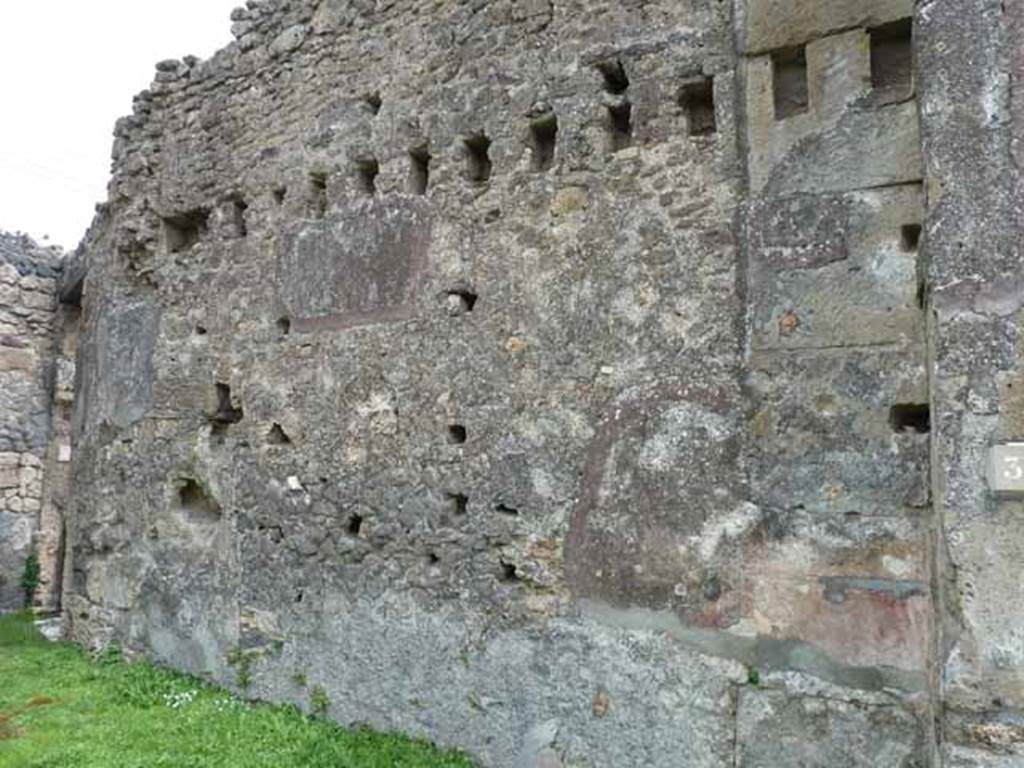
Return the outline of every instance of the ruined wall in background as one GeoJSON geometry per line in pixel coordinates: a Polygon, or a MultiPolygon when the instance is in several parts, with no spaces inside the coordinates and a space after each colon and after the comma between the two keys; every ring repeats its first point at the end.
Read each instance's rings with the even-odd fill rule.
{"type": "MultiPolygon", "coordinates": [[[[34,551],[33,538],[39,535],[44,496],[43,469],[50,434],[50,391],[53,368],[54,319],[56,306],[56,280],[59,274],[61,255],[59,250],[39,247],[25,236],[0,232],[0,610],[22,608],[25,602],[22,580],[27,557],[34,551]]],[[[52,563],[43,557],[43,570],[49,572],[52,563]]]]}
{"type": "Polygon", "coordinates": [[[1017,261],[1004,10],[980,0],[973,42],[991,51],[987,65],[963,80],[949,72],[971,60],[956,11],[904,0],[687,2],[401,2],[389,4],[254,1],[233,15],[236,41],[209,60],[167,61],[118,127],[111,196],[89,237],[72,436],[75,444],[65,606],[73,636],[90,644],[116,639],[125,647],[260,696],[308,706],[313,685],[324,687],[334,719],[402,730],[466,748],[492,766],[861,766],[1010,765],[1015,744],[1017,618],[998,607],[1013,599],[1014,501],[995,502],[983,478],[990,441],[1023,437],[1013,420],[1020,287],[1010,268],[1017,261]],[[1003,566],[991,570],[994,515],[1004,515],[1003,566]]]}

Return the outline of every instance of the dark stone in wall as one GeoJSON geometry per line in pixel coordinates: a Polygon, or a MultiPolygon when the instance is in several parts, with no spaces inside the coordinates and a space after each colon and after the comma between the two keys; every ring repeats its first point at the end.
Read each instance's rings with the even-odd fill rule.
{"type": "Polygon", "coordinates": [[[124,429],[145,416],[151,403],[153,380],[152,358],[158,329],[158,312],[150,301],[109,302],[107,310],[99,313],[95,327],[87,332],[81,352],[76,417],[79,430],[96,429],[102,426],[124,429]]]}
{"type": "Polygon", "coordinates": [[[430,212],[423,206],[412,203],[387,201],[362,204],[354,209],[333,214],[326,221],[293,225],[281,239],[278,260],[278,275],[282,302],[298,331],[335,329],[339,330],[363,324],[391,322],[409,317],[414,309],[417,290],[421,284],[430,246],[430,212]]]}

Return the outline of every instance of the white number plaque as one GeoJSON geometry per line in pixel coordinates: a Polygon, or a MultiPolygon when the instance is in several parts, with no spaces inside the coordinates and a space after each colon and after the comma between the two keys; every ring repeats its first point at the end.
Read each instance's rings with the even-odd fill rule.
{"type": "Polygon", "coordinates": [[[991,447],[989,469],[990,482],[992,490],[1002,495],[1024,496],[1024,443],[1007,443],[991,447]]]}

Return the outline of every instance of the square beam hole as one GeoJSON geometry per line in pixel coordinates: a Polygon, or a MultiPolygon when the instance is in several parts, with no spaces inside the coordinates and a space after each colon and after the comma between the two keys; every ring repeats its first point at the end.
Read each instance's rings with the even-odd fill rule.
{"type": "Polygon", "coordinates": [[[715,133],[717,129],[714,99],[714,87],[713,77],[702,77],[687,79],[682,85],[679,92],[679,104],[686,118],[689,135],[694,136],[710,135],[715,133]]]}
{"type": "Polygon", "coordinates": [[[772,52],[774,114],[776,120],[780,121],[793,116],[806,113],[809,107],[809,93],[806,46],[800,46],[772,52]]]}
{"type": "Polygon", "coordinates": [[[446,497],[449,511],[453,516],[462,516],[467,513],[469,500],[466,495],[459,493],[448,493],[446,497]]]}
{"type": "Polygon", "coordinates": [[[617,59],[610,59],[597,64],[596,68],[603,78],[603,82],[604,90],[609,93],[618,95],[626,92],[630,85],[630,81],[621,60],[617,59]]]}
{"type": "Polygon", "coordinates": [[[555,159],[558,129],[558,122],[557,117],[553,112],[549,112],[532,120],[530,126],[530,143],[532,151],[532,166],[534,171],[543,172],[553,167],[555,159]]]}
{"type": "Polygon", "coordinates": [[[327,194],[327,175],[324,173],[316,172],[309,175],[309,198],[310,212],[313,218],[318,219],[322,219],[325,217],[328,205],[327,194]]]}
{"type": "Polygon", "coordinates": [[[246,213],[249,207],[242,198],[234,198],[231,202],[231,206],[232,228],[234,236],[238,238],[245,238],[248,234],[246,213]]]}
{"type": "Polygon", "coordinates": [[[426,146],[420,146],[409,151],[410,165],[408,188],[410,193],[417,195],[425,195],[429,186],[431,156],[426,146]]]}
{"type": "Polygon", "coordinates": [[[875,103],[892,103],[909,99],[913,94],[913,40],[912,19],[908,18],[870,29],[871,74],[875,103]]]}
{"type": "Polygon", "coordinates": [[[376,194],[376,181],[380,170],[378,161],[374,158],[368,158],[357,161],[356,166],[356,180],[359,191],[367,195],[372,195],[376,194]]]}
{"type": "Polygon", "coordinates": [[[631,146],[633,141],[632,106],[628,100],[623,100],[618,103],[607,106],[608,116],[607,124],[610,144],[613,153],[631,146]]]}
{"type": "Polygon", "coordinates": [[[893,405],[890,410],[890,423],[894,432],[905,433],[925,434],[930,432],[930,408],[929,404],[907,403],[893,405]]]}
{"type": "Polygon", "coordinates": [[[208,230],[209,214],[208,209],[194,209],[194,210],[175,216],[164,218],[163,223],[164,240],[167,248],[172,254],[187,251],[199,242],[206,234],[208,230]]]}
{"type": "Polygon", "coordinates": [[[446,308],[449,315],[454,317],[473,312],[479,297],[476,293],[464,288],[456,288],[446,292],[446,308]]]}
{"type": "Polygon", "coordinates": [[[922,224],[906,224],[901,227],[901,246],[903,251],[908,253],[917,252],[919,248],[922,231],[922,224]]]}
{"type": "Polygon", "coordinates": [[[378,115],[382,106],[382,99],[379,91],[373,91],[363,95],[362,100],[371,115],[375,116],[378,115]]]}
{"type": "Polygon", "coordinates": [[[215,387],[217,403],[215,411],[211,417],[211,421],[218,425],[236,424],[242,421],[244,414],[241,407],[235,407],[233,400],[230,386],[223,383],[216,383],[215,387]]]}
{"type": "Polygon", "coordinates": [[[185,478],[180,481],[177,493],[179,510],[189,519],[199,522],[216,522],[222,517],[222,509],[198,482],[190,478],[185,478]]]}
{"type": "Polygon", "coordinates": [[[477,134],[463,139],[466,161],[466,174],[468,179],[475,183],[484,183],[489,180],[492,172],[492,164],[489,153],[491,141],[485,134],[477,134]]]}

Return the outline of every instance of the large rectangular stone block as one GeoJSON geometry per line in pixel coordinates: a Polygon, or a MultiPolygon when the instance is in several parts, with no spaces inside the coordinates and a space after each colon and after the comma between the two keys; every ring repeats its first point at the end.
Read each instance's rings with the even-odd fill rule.
{"type": "Polygon", "coordinates": [[[741,691],[737,717],[738,723],[737,768],[882,768],[923,768],[928,765],[925,724],[918,716],[898,706],[874,705],[823,697],[794,695],[782,690],[764,690],[745,688],[741,691]]]}
{"type": "Polygon", "coordinates": [[[367,203],[365,209],[339,212],[320,223],[309,222],[292,228],[282,239],[278,261],[278,280],[282,300],[297,330],[334,329],[405,319],[412,315],[418,300],[426,299],[417,293],[427,261],[431,239],[430,216],[425,208],[408,202],[367,203]]]}
{"type": "Polygon", "coordinates": [[[884,189],[825,195],[798,195],[773,198],[752,207],[748,224],[751,254],[752,347],[757,350],[792,350],[884,345],[920,346],[925,336],[918,240],[923,214],[920,185],[913,184],[884,189]]]}
{"type": "Polygon", "coordinates": [[[742,5],[744,12],[741,39],[744,51],[748,54],[791,46],[838,31],[858,26],[874,26],[912,16],[914,9],[913,0],[747,0],[742,5]]]}

